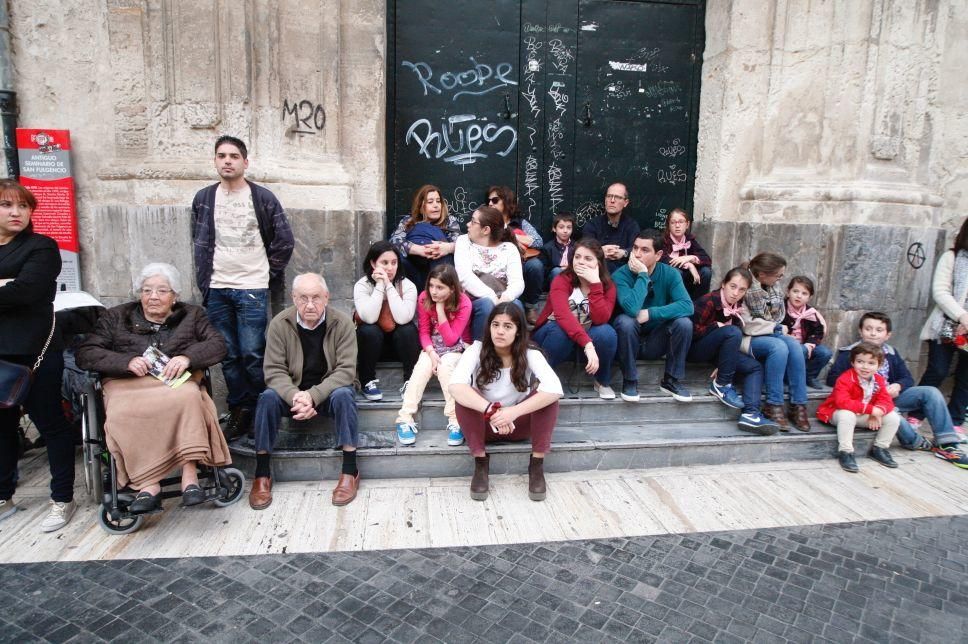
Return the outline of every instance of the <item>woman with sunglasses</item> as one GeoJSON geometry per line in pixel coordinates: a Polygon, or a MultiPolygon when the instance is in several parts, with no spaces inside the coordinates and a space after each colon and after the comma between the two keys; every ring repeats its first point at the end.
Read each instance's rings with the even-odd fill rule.
{"type": "Polygon", "coordinates": [[[521,299],[525,307],[527,322],[532,325],[537,321],[536,306],[544,284],[544,264],[540,258],[543,242],[540,234],[528,220],[523,217],[519,211],[515,193],[506,186],[490,186],[488,190],[488,205],[501,212],[505,226],[511,230],[522,254],[523,268],[523,275],[525,286],[521,299]]]}
{"type": "Polygon", "coordinates": [[[547,302],[537,321],[533,338],[545,351],[552,366],[574,359],[577,347],[582,349],[587,359],[586,373],[595,377],[595,388],[601,399],[615,400],[615,393],[610,386],[612,365],[617,347],[616,329],[608,323],[615,307],[616,289],[606,266],[602,247],[595,239],[585,239],[576,243],[573,254],[566,269],[552,281],[547,302]]]}

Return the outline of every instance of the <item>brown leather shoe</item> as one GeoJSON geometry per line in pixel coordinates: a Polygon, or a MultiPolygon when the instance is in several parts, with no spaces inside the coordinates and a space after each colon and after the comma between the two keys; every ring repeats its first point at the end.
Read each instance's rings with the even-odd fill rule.
{"type": "Polygon", "coordinates": [[[470,495],[473,500],[482,501],[487,499],[489,491],[489,454],[482,457],[475,457],[475,467],[470,487],[470,495]]]}
{"type": "Polygon", "coordinates": [[[332,495],[332,504],[335,506],[345,506],[354,500],[357,494],[360,477],[359,471],[355,476],[343,473],[340,476],[332,495]]]}
{"type": "Polygon", "coordinates": [[[766,403],[762,407],[763,415],[771,420],[778,426],[780,431],[785,432],[789,432],[789,425],[785,415],[783,405],[774,405],[766,403]]]}
{"type": "Polygon", "coordinates": [[[530,459],[528,471],[529,479],[529,498],[533,501],[543,501],[546,496],[546,485],[543,470],[543,458],[536,458],[532,456],[530,459]]]}
{"type": "Polygon", "coordinates": [[[257,510],[262,510],[268,507],[272,502],[272,495],[271,491],[272,487],[271,477],[262,477],[254,478],[249,497],[249,504],[252,509],[257,510]]]}
{"type": "Polygon", "coordinates": [[[527,324],[533,327],[536,323],[538,319],[538,312],[536,308],[529,308],[526,312],[526,320],[527,324]]]}
{"type": "Polygon", "coordinates": [[[788,417],[793,427],[802,432],[811,432],[811,427],[807,413],[806,406],[801,404],[791,404],[788,417]]]}

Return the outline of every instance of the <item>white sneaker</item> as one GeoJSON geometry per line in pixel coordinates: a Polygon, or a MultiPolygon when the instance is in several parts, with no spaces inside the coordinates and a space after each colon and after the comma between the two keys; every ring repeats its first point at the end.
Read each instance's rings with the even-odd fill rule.
{"type": "Polygon", "coordinates": [[[611,387],[606,385],[602,385],[595,381],[594,385],[595,389],[598,393],[599,397],[604,400],[613,400],[617,397],[614,391],[611,387]]]}
{"type": "Polygon", "coordinates": [[[0,500],[0,520],[3,520],[11,516],[17,512],[18,508],[14,502],[12,498],[7,500],[0,500]]]}
{"type": "Polygon", "coordinates": [[[41,524],[41,530],[44,532],[52,532],[58,530],[66,525],[72,517],[76,509],[76,504],[74,501],[68,502],[56,502],[51,499],[49,512],[41,524]]]}

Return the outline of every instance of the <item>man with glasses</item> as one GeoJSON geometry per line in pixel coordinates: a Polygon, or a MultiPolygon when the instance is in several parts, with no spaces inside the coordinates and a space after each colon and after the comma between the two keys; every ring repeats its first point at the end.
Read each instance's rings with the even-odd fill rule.
{"type": "Polygon", "coordinates": [[[626,263],[630,254],[634,239],[640,229],[638,223],[630,217],[624,214],[624,210],[630,203],[626,186],[620,182],[608,186],[605,198],[605,213],[586,223],[583,229],[583,238],[593,238],[599,241],[602,247],[610,273],[613,273],[626,263]]]}
{"type": "Polygon", "coordinates": [[[191,221],[196,278],[210,321],[225,338],[228,353],[221,366],[228,390],[227,401],[231,414],[224,431],[228,441],[249,431],[257,398],[265,387],[262,370],[270,289],[281,298],[284,273],[294,248],[294,240],[285,212],[276,197],[267,189],[244,178],[248,164],[246,144],[236,137],[220,136],[215,143],[215,165],[221,181],[199,191],[193,199],[191,221]]]}
{"type": "Polygon", "coordinates": [[[256,472],[249,498],[250,507],[256,510],[266,509],[272,503],[270,455],[276,443],[282,416],[288,416],[295,420],[308,420],[322,413],[334,419],[335,431],[343,455],[341,474],[332,496],[332,504],[340,506],[350,503],[356,496],[360,477],[356,461],[356,449],[358,442],[358,417],[354,390],[357,356],[356,328],[349,316],[335,309],[327,309],[330,293],[322,276],[314,273],[297,275],[292,284],[293,305],[276,315],[269,324],[265,353],[264,375],[267,387],[258,398],[255,417],[256,472]]]}

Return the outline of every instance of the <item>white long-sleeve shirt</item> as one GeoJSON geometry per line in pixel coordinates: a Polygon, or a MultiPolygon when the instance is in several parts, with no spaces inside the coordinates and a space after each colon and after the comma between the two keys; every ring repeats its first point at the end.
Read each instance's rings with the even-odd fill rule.
{"type": "Polygon", "coordinates": [[[506,280],[505,300],[517,299],[524,291],[524,283],[520,253],[516,246],[506,241],[492,247],[484,246],[471,242],[466,234],[457,238],[454,254],[455,267],[462,286],[473,297],[497,300],[497,294],[476,275],[477,272],[490,274],[497,278],[506,280]]]}
{"type": "Polygon", "coordinates": [[[364,323],[373,324],[377,322],[384,299],[388,301],[389,307],[394,321],[398,324],[406,324],[413,321],[416,307],[418,293],[414,284],[408,278],[403,278],[400,283],[402,293],[398,291],[393,285],[385,289],[381,283],[373,284],[365,276],[355,283],[353,296],[356,313],[364,323]]]}
{"type": "MultiPolygon", "coordinates": [[[[481,341],[476,341],[470,347],[466,348],[451,376],[451,384],[466,384],[477,387],[483,397],[490,402],[499,402],[505,407],[517,404],[531,394],[531,388],[524,391],[516,390],[511,378],[510,368],[502,368],[496,381],[480,387],[476,382],[476,377],[480,367],[481,341]]],[[[543,354],[537,350],[531,349],[527,351],[528,373],[529,379],[532,375],[538,382],[537,391],[553,394],[559,396],[563,395],[562,385],[555,371],[551,368],[543,354]]]]}

